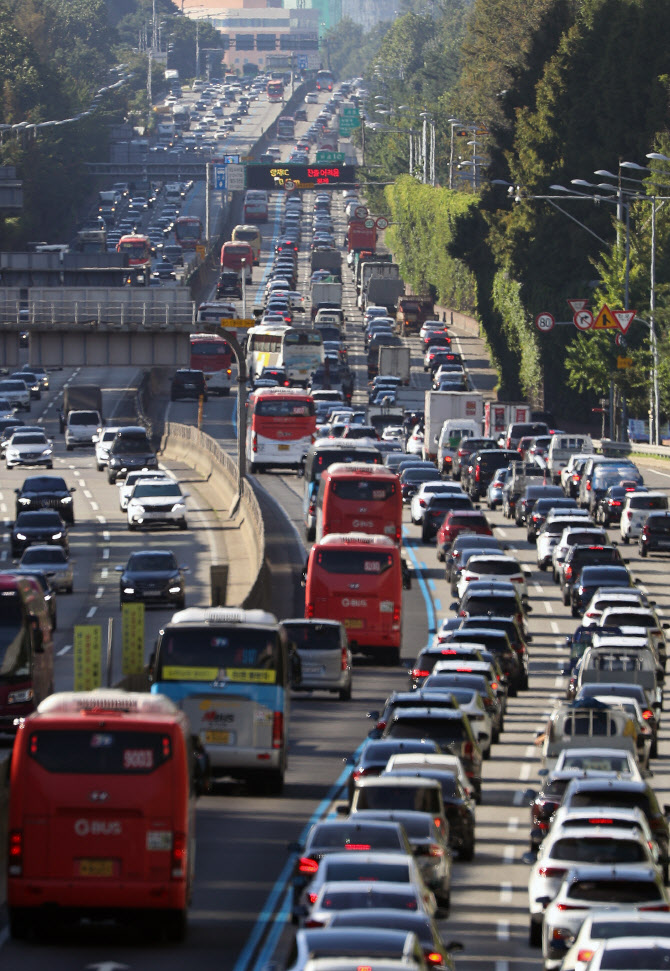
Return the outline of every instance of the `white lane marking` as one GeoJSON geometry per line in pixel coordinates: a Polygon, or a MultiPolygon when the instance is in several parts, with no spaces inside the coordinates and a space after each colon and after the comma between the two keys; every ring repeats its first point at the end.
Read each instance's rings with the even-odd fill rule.
{"type": "MultiPolygon", "coordinates": [[[[78,479],[78,485],[83,488],[86,485],[85,480],[81,479],[78,479]]],[[[74,466],[69,466],[72,468],[74,468],[74,466]]]]}
{"type": "Polygon", "coordinates": [[[85,489],[83,491],[84,496],[88,499],[92,499],[92,494],[89,490],[85,489]]]}
{"type": "Polygon", "coordinates": [[[103,541],[108,542],[110,541],[110,534],[108,530],[104,530],[102,535],[103,541]]]}
{"type": "Polygon", "coordinates": [[[102,551],[102,557],[104,560],[108,560],[110,555],[110,551],[109,548],[104,548],[102,551]]]}
{"type": "Polygon", "coordinates": [[[504,538],[507,538],[507,531],[505,528],[499,527],[497,529],[498,536],[499,535],[504,538]]]}
{"type": "Polygon", "coordinates": [[[497,926],[496,935],[497,939],[501,941],[505,941],[509,940],[510,936],[510,930],[509,921],[503,920],[497,922],[497,926]]]}
{"type": "Polygon", "coordinates": [[[519,777],[519,781],[526,781],[530,778],[531,766],[529,762],[524,762],[521,767],[519,777]]]}
{"type": "Polygon", "coordinates": [[[0,554],[0,560],[4,562],[8,559],[8,552],[7,550],[3,550],[0,554]]]}
{"type": "Polygon", "coordinates": [[[97,511],[99,508],[99,506],[97,502],[93,501],[91,501],[90,506],[91,504],[91,508],[93,511],[97,511]]]}
{"type": "Polygon", "coordinates": [[[544,592],[543,587],[542,585],[536,582],[534,584],[534,588],[536,593],[541,594],[544,592]]]}
{"type": "Polygon", "coordinates": [[[505,846],[503,853],[503,860],[505,863],[509,863],[513,862],[515,853],[515,848],[512,846],[505,846]]]}
{"type": "Polygon", "coordinates": [[[71,650],[72,646],[71,644],[66,644],[61,650],[57,652],[57,656],[62,656],[71,650]]]}
{"type": "Polygon", "coordinates": [[[107,567],[103,567],[102,569],[101,567],[101,579],[107,579],[108,575],[109,572],[107,567]]]}
{"type": "Polygon", "coordinates": [[[99,514],[96,518],[100,524],[104,524],[106,523],[106,519],[104,516],[100,515],[99,514]]]}
{"type": "Polygon", "coordinates": [[[92,606],[88,611],[86,615],[87,619],[88,619],[92,618],[95,614],[97,610],[97,606],[92,606]]]}
{"type": "Polygon", "coordinates": [[[560,633],[559,626],[557,622],[553,620],[550,623],[551,628],[553,633],[557,634],[560,633]]]}
{"type": "Polygon", "coordinates": [[[0,512],[5,513],[7,512],[7,506],[4,502],[0,504],[0,512]]]}
{"type": "Polygon", "coordinates": [[[502,959],[495,960],[494,971],[509,971],[509,961],[502,959]]]}
{"type": "Polygon", "coordinates": [[[522,804],[523,798],[523,791],[519,790],[515,792],[513,799],[513,805],[518,806],[522,804]]]}
{"type": "Polygon", "coordinates": [[[545,600],[543,603],[547,613],[553,613],[553,608],[550,602],[545,600]]]}
{"type": "Polygon", "coordinates": [[[104,592],[104,586],[103,588],[102,586],[97,588],[96,593],[95,595],[96,599],[100,599],[103,596],[104,592]]]}
{"type": "Polygon", "coordinates": [[[647,467],[640,464],[640,467],[663,477],[670,478],[670,473],[663,472],[651,467],[647,467]]]}
{"type": "Polygon", "coordinates": [[[555,679],[554,686],[556,688],[560,688],[564,685],[563,677],[562,675],[558,675],[555,679]]]}
{"type": "Polygon", "coordinates": [[[501,904],[508,904],[512,902],[512,883],[504,882],[500,884],[499,900],[501,904]]]}
{"type": "Polygon", "coordinates": [[[526,747],[524,756],[526,760],[531,759],[534,757],[536,750],[534,745],[530,745],[526,747]]]}
{"type": "Polygon", "coordinates": [[[519,817],[509,817],[507,828],[509,832],[514,832],[518,829],[519,823],[519,817]]]}

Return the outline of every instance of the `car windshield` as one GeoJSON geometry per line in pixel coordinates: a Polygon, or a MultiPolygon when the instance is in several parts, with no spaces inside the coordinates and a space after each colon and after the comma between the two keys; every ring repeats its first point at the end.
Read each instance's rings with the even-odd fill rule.
{"type": "Polygon", "coordinates": [[[139,482],[133,492],[133,498],[158,497],[181,497],[181,491],[177,483],[172,483],[152,482],[146,483],[139,482]]]}
{"type": "Polygon", "coordinates": [[[57,511],[53,510],[46,510],[42,511],[28,511],[19,513],[16,520],[16,525],[23,528],[28,527],[61,526],[62,524],[60,517],[57,511]]]}
{"type": "Polygon", "coordinates": [[[146,437],[139,436],[137,437],[129,437],[123,436],[121,439],[117,438],[112,447],[112,451],[117,454],[122,453],[127,454],[151,452],[151,447],[146,437]]]}
{"type": "Polygon", "coordinates": [[[66,484],[62,478],[52,477],[34,477],[29,479],[24,482],[23,492],[45,493],[64,492],[68,491],[66,484]]]}
{"type": "Polygon", "coordinates": [[[46,437],[44,434],[36,433],[17,433],[12,436],[11,444],[14,445],[39,444],[46,444],[46,437]]]}
{"type": "Polygon", "coordinates": [[[368,827],[358,824],[332,824],[327,822],[316,827],[310,840],[309,847],[309,852],[315,852],[316,848],[323,849],[346,849],[354,847],[365,849],[381,850],[386,849],[398,849],[400,845],[398,830],[390,826],[379,827],[375,826],[368,827]]]}
{"type": "Polygon", "coordinates": [[[333,862],[326,860],[326,879],[336,881],[358,880],[362,881],[371,880],[382,880],[397,883],[410,883],[410,875],[407,863],[401,859],[397,862],[383,862],[367,863],[363,865],[355,859],[333,862]]]}
{"type": "Polygon", "coordinates": [[[397,892],[363,887],[353,890],[335,890],[326,892],[321,900],[320,907],[326,910],[346,910],[367,908],[375,910],[381,908],[391,908],[403,910],[417,910],[418,906],[415,891],[409,887],[404,891],[399,888],[397,892]]]}
{"type": "Polygon", "coordinates": [[[169,571],[177,569],[177,563],[174,554],[170,552],[156,551],[151,552],[141,552],[132,554],[128,561],[127,568],[130,571],[142,572],[159,571],[169,571]]]}
{"type": "Polygon", "coordinates": [[[64,551],[57,546],[46,548],[29,548],[25,551],[21,560],[21,565],[42,564],[55,565],[67,563],[67,557],[64,551]]]}
{"type": "Polygon", "coordinates": [[[0,595],[2,606],[0,613],[0,676],[4,678],[28,677],[30,671],[30,645],[28,628],[24,618],[19,591],[14,590],[4,590],[0,595]]]}
{"type": "Polygon", "coordinates": [[[99,415],[95,412],[72,412],[68,419],[70,425],[97,425],[99,421],[99,415]]]}

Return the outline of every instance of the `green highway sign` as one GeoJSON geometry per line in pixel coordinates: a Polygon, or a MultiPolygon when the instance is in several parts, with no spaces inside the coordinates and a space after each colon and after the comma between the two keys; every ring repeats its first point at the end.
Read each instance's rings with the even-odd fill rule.
{"type": "Polygon", "coordinates": [[[325,151],[316,151],[316,163],[327,162],[344,162],[345,158],[345,154],[341,152],[325,151]]]}

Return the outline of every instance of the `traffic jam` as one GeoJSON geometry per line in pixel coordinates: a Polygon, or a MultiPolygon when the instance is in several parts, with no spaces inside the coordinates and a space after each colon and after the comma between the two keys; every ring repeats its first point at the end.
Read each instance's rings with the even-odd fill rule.
{"type": "MultiPolygon", "coordinates": [[[[43,864],[26,827],[54,810],[58,777],[84,800],[86,787],[133,776],[139,832],[153,883],[134,887],[124,906],[143,908],[152,894],[164,934],[174,943],[186,937],[195,853],[195,796],[212,791],[212,777],[233,775],[264,798],[283,793],[291,731],[289,708],[321,691],[350,706],[370,665],[388,680],[388,693],[366,717],[336,794],[291,846],[275,961],[289,971],[429,971],[473,962],[504,971],[513,959],[554,971],[667,967],[670,956],[670,807],[663,805],[663,692],[667,651],[662,554],[670,552],[670,512],[662,462],[608,453],[586,433],[522,402],[499,402],[483,389],[482,343],[447,321],[429,294],[411,294],[359,192],[247,192],[243,223],[224,249],[214,293],[200,305],[199,324],[254,314],[245,349],[249,381],[244,449],[249,473],[262,489],[286,482],[302,504],[304,616],[276,618],[266,610],[186,608],[183,570],[175,559],[160,563],[150,541],[123,572],[120,597],[133,600],[137,572],[163,570],[175,616],[160,632],[151,661],[152,693],[50,694],[18,732],[12,769],[8,875],[10,930],[16,940],[32,936],[47,882],[39,883],[43,864]],[[497,956],[521,927],[514,958],[497,956]],[[67,757],[53,734],[60,731],[73,745],[67,757]],[[476,933],[492,943],[478,952],[476,933]]],[[[112,429],[105,444],[101,404],[81,401],[71,413],[96,412],[89,439],[100,471],[125,494],[128,531],[164,525],[187,529],[186,492],[161,469],[142,429],[112,429]],[[126,456],[144,451],[131,472],[126,456]]],[[[74,874],[52,860],[64,908],[105,910],[105,887],[140,863],[102,856],[86,820],[74,874]]],[[[172,381],[171,400],[229,396],[232,368],[221,339],[192,334],[191,366],[172,381]],[[196,355],[221,357],[220,374],[196,355]]],[[[22,447],[37,449],[50,469],[52,442],[17,423],[7,432],[6,463],[21,465],[22,447]]],[[[30,577],[47,571],[29,551],[43,548],[18,531],[12,539],[30,577]]],[[[353,81],[332,94],[320,130],[357,87],[353,81]]],[[[54,510],[30,505],[25,526],[47,527],[54,510]]],[[[54,536],[49,547],[68,562],[67,541],[54,536]]],[[[318,139],[318,125],[299,142],[307,152],[318,139]]],[[[35,594],[23,585],[16,594],[22,603],[35,594]]]]}

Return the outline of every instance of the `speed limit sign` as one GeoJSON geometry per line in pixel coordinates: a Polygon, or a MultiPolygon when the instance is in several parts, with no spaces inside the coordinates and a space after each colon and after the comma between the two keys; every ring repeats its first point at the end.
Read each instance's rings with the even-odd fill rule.
{"type": "Polygon", "coordinates": [[[549,313],[539,313],[535,319],[535,323],[538,330],[544,333],[550,332],[553,328],[555,324],[555,318],[549,313]]]}
{"type": "Polygon", "coordinates": [[[295,189],[295,183],[291,180],[286,180],[284,184],[284,186],[287,191],[291,191],[295,189]]]}
{"type": "Polygon", "coordinates": [[[379,216],[376,221],[376,226],[379,230],[383,230],[387,228],[389,224],[387,219],[383,216],[379,216]]]}
{"type": "Polygon", "coordinates": [[[573,316],[573,320],[574,324],[579,330],[584,331],[589,330],[593,324],[593,316],[591,312],[587,310],[579,310],[573,316]]]}

